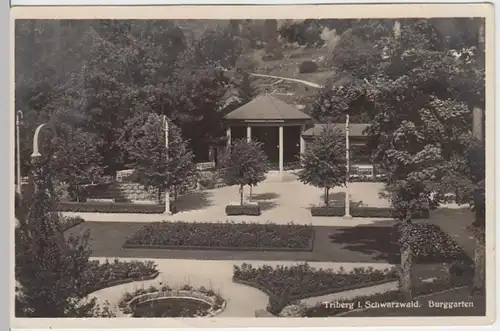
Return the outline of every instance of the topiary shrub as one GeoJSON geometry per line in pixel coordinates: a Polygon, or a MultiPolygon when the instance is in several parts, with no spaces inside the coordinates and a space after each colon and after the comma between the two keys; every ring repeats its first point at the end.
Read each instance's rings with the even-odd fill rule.
{"type": "Polygon", "coordinates": [[[312,73],[317,71],[318,70],[318,66],[315,62],[308,60],[300,63],[299,68],[299,73],[312,73]]]}
{"type": "Polygon", "coordinates": [[[307,312],[307,306],[306,304],[301,302],[297,302],[286,306],[283,308],[279,314],[280,317],[305,317],[307,312]]]}

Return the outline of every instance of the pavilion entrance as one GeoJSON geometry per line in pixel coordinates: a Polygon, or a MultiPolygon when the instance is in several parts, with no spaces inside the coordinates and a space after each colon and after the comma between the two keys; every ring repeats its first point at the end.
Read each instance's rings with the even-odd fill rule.
{"type": "Polygon", "coordinates": [[[301,136],[306,124],[312,119],[307,114],[271,95],[264,95],[257,98],[228,114],[224,117],[227,125],[227,139],[228,147],[230,147],[232,141],[239,139],[255,140],[263,143],[263,148],[271,164],[276,166],[283,175],[284,165],[300,161],[300,154],[304,152],[305,144],[301,136]]]}

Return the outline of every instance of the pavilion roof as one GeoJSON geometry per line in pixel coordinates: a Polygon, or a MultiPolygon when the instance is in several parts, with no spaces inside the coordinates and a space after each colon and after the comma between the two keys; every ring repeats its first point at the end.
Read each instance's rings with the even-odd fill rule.
{"type": "MultiPolygon", "coordinates": [[[[350,132],[349,136],[354,137],[364,137],[367,135],[363,132],[369,127],[369,124],[363,123],[354,123],[349,125],[350,132]]],[[[315,124],[313,127],[303,132],[302,136],[309,137],[315,136],[319,135],[327,124],[315,124]]],[[[334,128],[339,130],[345,134],[345,123],[335,123],[331,124],[334,128]]]]}
{"type": "Polygon", "coordinates": [[[261,95],[228,114],[224,118],[227,120],[302,120],[306,121],[311,119],[310,116],[301,111],[294,106],[286,103],[278,98],[271,95],[261,95]]]}

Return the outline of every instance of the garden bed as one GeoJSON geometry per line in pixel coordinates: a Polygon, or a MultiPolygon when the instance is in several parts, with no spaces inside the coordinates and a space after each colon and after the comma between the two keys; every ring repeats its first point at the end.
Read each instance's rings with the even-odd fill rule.
{"type": "Polygon", "coordinates": [[[118,285],[134,281],[148,280],[156,278],[158,275],[157,267],[153,261],[135,261],[123,262],[116,259],[112,263],[106,260],[103,264],[98,261],[90,261],[88,266],[84,273],[84,282],[83,287],[86,293],[91,293],[104,288],[118,285]]]}
{"type": "MultiPolygon", "coordinates": [[[[355,207],[351,207],[350,212],[352,217],[357,217],[364,218],[362,217],[377,218],[394,218],[393,213],[393,209],[384,207],[371,207],[357,206],[355,207]]],[[[345,206],[322,206],[320,207],[311,207],[311,215],[317,217],[341,217],[345,215],[345,206]]],[[[429,218],[429,210],[414,214],[413,217],[414,219],[429,218]]]]}
{"type": "Polygon", "coordinates": [[[330,269],[318,269],[310,267],[307,263],[290,266],[277,266],[276,268],[266,265],[256,268],[249,264],[244,263],[240,266],[234,266],[233,281],[239,283],[254,287],[269,295],[271,300],[274,297],[278,297],[287,302],[344,291],[351,290],[358,288],[377,285],[397,280],[397,272],[395,268],[389,269],[379,270],[371,268],[354,268],[352,271],[348,272],[341,268],[337,271],[330,269]]]}
{"type": "Polygon", "coordinates": [[[159,288],[152,286],[146,289],[139,289],[131,293],[128,292],[124,294],[118,304],[121,314],[127,317],[155,317],[159,318],[164,317],[212,317],[217,315],[225,309],[226,303],[223,298],[212,290],[202,287],[195,289],[188,285],[183,286],[179,289],[173,289],[166,285],[159,284],[162,286],[159,288]]]}
{"type": "Polygon", "coordinates": [[[61,201],[56,206],[56,211],[63,212],[97,213],[128,213],[151,214],[163,214],[166,206],[157,204],[145,204],[123,203],[116,202],[112,203],[98,202],[81,202],[61,201]]]}
{"type": "Polygon", "coordinates": [[[314,242],[314,228],[309,225],[299,225],[291,224],[281,225],[270,223],[265,224],[253,223],[238,223],[232,222],[206,223],[174,222],[156,222],[146,225],[126,240],[122,248],[142,248],[204,250],[227,250],[258,251],[312,251],[314,242]]]}

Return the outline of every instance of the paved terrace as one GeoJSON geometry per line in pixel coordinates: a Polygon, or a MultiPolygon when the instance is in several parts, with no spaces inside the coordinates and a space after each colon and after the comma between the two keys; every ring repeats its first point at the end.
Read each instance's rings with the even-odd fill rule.
{"type": "MultiPolygon", "coordinates": [[[[82,215],[87,221],[118,222],[148,222],[166,220],[195,221],[208,221],[241,220],[257,222],[264,222],[271,221],[277,223],[287,223],[291,221],[298,224],[329,225],[346,226],[376,224],[380,220],[367,218],[362,218],[350,220],[346,220],[341,217],[311,217],[310,208],[323,202],[323,190],[312,186],[302,184],[297,180],[297,176],[289,172],[284,173],[284,177],[282,182],[278,172],[270,172],[266,180],[253,189],[252,196],[253,201],[258,201],[262,209],[262,215],[257,217],[248,216],[232,217],[225,216],[225,206],[231,202],[239,202],[238,186],[225,187],[208,190],[192,192],[179,198],[177,205],[180,212],[171,216],[160,215],[87,213],[63,213],[67,216],[82,215]]],[[[350,183],[350,196],[352,201],[360,202],[365,206],[384,207],[389,206],[389,201],[379,198],[379,193],[384,185],[380,183],[350,183]]],[[[345,195],[345,188],[337,187],[330,194],[330,201],[344,201],[345,195]]],[[[245,186],[245,199],[248,199],[249,188],[245,186]]]]}

